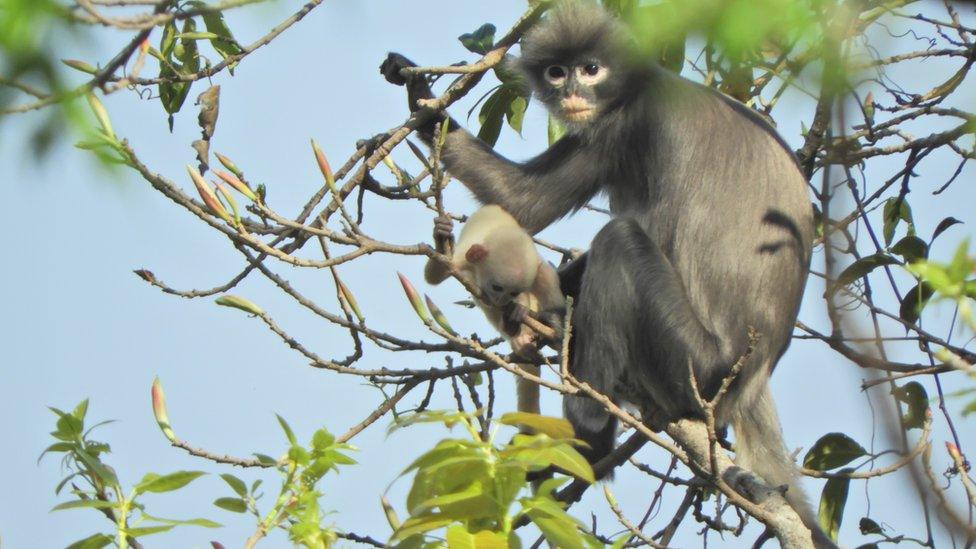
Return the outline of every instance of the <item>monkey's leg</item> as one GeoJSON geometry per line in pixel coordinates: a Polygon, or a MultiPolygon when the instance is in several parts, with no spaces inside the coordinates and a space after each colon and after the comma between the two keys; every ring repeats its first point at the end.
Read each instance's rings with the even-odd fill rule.
{"type": "MultiPolygon", "coordinates": [[[[658,246],[646,234],[635,220],[618,217],[608,223],[594,238],[583,275],[574,319],[571,371],[577,378],[613,399],[636,400],[634,394],[645,399],[650,395],[654,407],[661,408],[669,419],[695,412],[696,408],[689,381],[689,364],[693,365],[702,390],[712,385],[723,361],[718,339],[705,328],[690,305],[679,274],[658,246]],[[640,383],[640,388],[621,387],[622,383],[640,383]]],[[[594,400],[580,396],[568,396],[564,401],[564,413],[576,429],[576,435],[593,447],[586,456],[594,462],[612,451],[617,421],[594,400]]],[[[634,402],[646,410],[648,402],[634,402]]]]}

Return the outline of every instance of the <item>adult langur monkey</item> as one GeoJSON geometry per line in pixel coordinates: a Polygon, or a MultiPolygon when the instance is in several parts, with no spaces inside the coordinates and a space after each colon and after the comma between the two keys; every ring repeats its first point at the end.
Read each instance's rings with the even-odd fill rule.
{"type": "MultiPolygon", "coordinates": [[[[613,218],[594,238],[582,273],[574,318],[572,374],[614,400],[638,404],[649,415],[672,419],[701,414],[689,377],[692,369],[704,399],[713,397],[737,360],[747,354],[750,326],[761,335],[752,353],[716,411],[718,423],[733,425],[738,461],[774,486],[787,485],[787,499],[813,531],[816,546],[831,547],[798,484],[797,473],[784,444],[767,380],[788,344],[807,276],[813,228],[812,211],[804,179],[789,148],[770,126],[749,108],[633,55],[630,36],[621,24],[592,2],[576,0],[561,3],[523,39],[518,64],[540,101],[569,128],[567,134],[538,156],[520,164],[507,160],[442,114],[417,132],[429,145],[436,121],[448,119],[449,129],[442,156],[446,168],[484,204],[499,204],[532,234],[584,205],[599,192],[607,193],[613,218]]],[[[581,395],[564,399],[564,413],[592,449],[588,457],[594,461],[613,450],[617,420],[597,402],[581,395]]],[[[390,54],[380,69],[390,83],[407,85],[410,109],[418,110],[417,100],[433,97],[425,77],[400,73],[414,64],[400,54],[390,54]]]]}

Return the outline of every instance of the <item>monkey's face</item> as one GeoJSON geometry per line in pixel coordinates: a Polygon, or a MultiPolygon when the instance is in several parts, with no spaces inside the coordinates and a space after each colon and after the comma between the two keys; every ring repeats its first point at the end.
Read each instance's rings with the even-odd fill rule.
{"type": "Polygon", "coordinates": [[[489,256],[486,261],[475,268],[475,281],[481,290],[483,300],[488,304],[495,307],[503,307],[531,288],[537,272],[535,264],[527,265],[518,261],[516,257],[510,256],[493,257],[489,256]]]}
{"type": "Polygon", "coordinates": [[[556,63],[550,64],[542,69],[541,79],[543,83],[543,93],[539,95],[552,113],[562,121],[571,124],[587,124],[600,114],[605,103],[606,91],[600,84],[606,81],[612,69],[594,58],[584,61],[566,65],[556,63]]]}
{"type": "Polygon", "coordinates": [[[633,39],[626,28],[593,0],[563,0],[535,27],[523,38],[518,67],[531,84],[534,92],[556,118],[565,123],[571,131],[581,130],[595,121],[626,95],[627,82],[631,67],[628,59],[633,39]]]}

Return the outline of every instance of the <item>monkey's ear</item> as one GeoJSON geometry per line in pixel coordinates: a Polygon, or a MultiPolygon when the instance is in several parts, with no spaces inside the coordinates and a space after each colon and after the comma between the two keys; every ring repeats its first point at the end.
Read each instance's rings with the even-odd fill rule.
{"type": "Polygon", "coordinates": [[[480,244],[474,244],[465,252],[465,259],[471,263],[478,263],[484,260],[488,255],[488,249],[480,244]]]}

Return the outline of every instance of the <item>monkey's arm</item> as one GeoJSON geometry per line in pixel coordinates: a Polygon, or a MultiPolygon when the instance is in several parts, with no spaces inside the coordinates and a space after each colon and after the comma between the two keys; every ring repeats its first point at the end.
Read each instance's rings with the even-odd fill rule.
{"type": "MultiPolygon", "coordinates": [[[[443,162],[454,177],[461,181],[482,204],[497,204],[507,211],[530,233],[534,234],[566,214],[585,205],[599,190],[602,179],[596,168],[600,163],[584,154],[593,154],[592,147],[581,147],[577,135],[567,135],[537,157],[523,164],[513,162],[499,155],[487,145],[462,128],[446,114],[439,114],[417,129],[418,135],[429,145],[432,141],[436,122],[443,120],[449,124],[449,131],[442,155],[443,162]]],[[[389,82],[408,87],[408,104],[412,113],[422,109],[416,101],[433,97],[427,79],[420,75],[401,75],[399,70],[416,65],[401,55],[391,52],[379,69],[389,82]]]]}
{"type": "Polygon", "coordinates": [[[459,128],[449,131],[441,157],[449,172],[472,192],[478,201],[484,204],[498,204],[512,215],[527,232],[534,234],[565,215],[584,206],[600,189],[601,178],[595,169],[597,162],[588,160],[582,153],[576,136],[566,136],[537,157],[523,164],[513,162],[503,157],[465,130],[459,128]]]}

